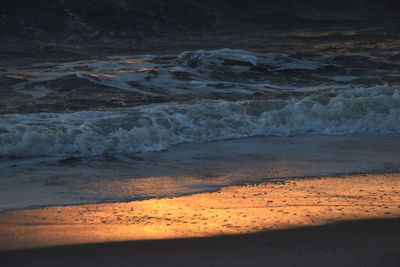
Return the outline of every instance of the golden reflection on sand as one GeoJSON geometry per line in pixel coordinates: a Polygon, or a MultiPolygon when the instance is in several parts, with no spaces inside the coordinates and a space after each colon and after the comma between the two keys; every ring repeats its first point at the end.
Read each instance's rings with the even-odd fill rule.
{"type": "Polygon", "coordinates": [[[224,188],[217,192],[196,194],[188,196],[140,201],[125,203],[81,205],[73,206],[60,206],[23,210],[11,211],[0,214],[0,250],[8,249],[82,243],[133,240],[198,237],[226,234],[236,234],[303,226],[320,225],[345,220],[351,220],[400,217],[400,174],[371,174],[339,177],[285,180],[277,180],[256,185],[233,186],[224,188]]]}

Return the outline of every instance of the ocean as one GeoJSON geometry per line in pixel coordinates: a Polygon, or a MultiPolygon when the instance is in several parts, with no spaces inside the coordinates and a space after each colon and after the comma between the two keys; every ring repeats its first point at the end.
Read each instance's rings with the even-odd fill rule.
{"type": "Polygon", "coordinates": [[[0,183],[0,210],[50,205],[128,201],[156,197],[168,197],[207,191],[214,191],[223,186],[282,178],[380,172],[398,172],[400,168],[400,60],[397,50],[389,47],[378,51],[349,53],[332,50],[316,53],[263,51],[239,49],[197,50],[171,54],[158,54],[111,56],[96,59],[39,64],[3,69],[0,73],[13,93],[2,107],[0,118],[0,163],[2,171],[0,183]]]}

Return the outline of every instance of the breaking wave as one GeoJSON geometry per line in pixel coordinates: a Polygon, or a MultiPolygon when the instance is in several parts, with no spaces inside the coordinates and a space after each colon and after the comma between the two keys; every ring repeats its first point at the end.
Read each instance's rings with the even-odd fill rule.
{"type": "Polygon", "coordinates": [[[384,85],[372,87],[362,87],[343,90],[319,92],[308,96],[239,101],[230,102],[223,100],[206,100],[189,103],[173,103],[155,104],[111,111],[87,111],[72,113],[9,114],[0,116],[0,157],[22,157],[64,155],[98,155],[106,153],[131,153],[147,151],[157,151],[165,149],[172,145],[187,142],[203,142],[260,135],[274,135],[283,136],[303,134],[327,134],[332,135],[364,132],[387,133],[400,133],[400,87],[384,85]]]}
{"type": "Polygon", "coordinates": [[[350,85],[366,87],[376,84],[382,84],[391,78],[385,75],[394,75],[389,69],[398,68],[398,64],[384,62],[366,56],[344,55],[329,55],[290,53],[266,53],[227,49],[222,49],[213,51],[200,50],[196,51],[187,51],[177,55],[158,56],[150,55],[131,57],[118,57],[102,60],[82,61],[54,64],[31,69],[12,70],[5,74],[23,77],[23,81],[17,85],[19,93],[29,92],[39,87],[56,91],[59,85],[64,77],[74,77],[88,81],[94,85],[101,85],[138,94],[156,97],[165,96],[178,96],[188,98],[211,98],[216,94],[227,94],[231,97],[235,95],[272,94],[290,92],[307,92],[332,88],[340,88],[350,85]],[[55,81],[59,81],[54,88],[50,87],[55,81]],[[376,74],[376,68],[380,69],[381,73],[376,74]]]}

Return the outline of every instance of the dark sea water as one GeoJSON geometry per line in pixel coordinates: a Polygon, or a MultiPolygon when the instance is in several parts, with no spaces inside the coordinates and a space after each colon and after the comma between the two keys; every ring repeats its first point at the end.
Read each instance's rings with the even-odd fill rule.
{"type": "Polygon", "coordinates": [[[87,85],[78,93],[87,95],[87,107],[77,112],[63,112],[62,106],[53,108],[56,112],[46,112],[22,114],[3,114],[0,118],[0,156],[21,158],[43,156],[96,156],[106,154],[160,151],[181,143],[196,143],[263,135],[270,136],[321,135],[334,135],[360,133],[400,133],[400,58],[391,51],[383,51],[381,55],[320,54],[251,52],[243,50],[222,49],[211,51],[188,51],[175,55],[143,55],[128,57],[112,57],[104,59],[40,65],[27,68],[11,69],[0,74],[14,79],[13,90],[33,101],[45,98],[48,106],[62,92],[63,82],[78,86],[87,85]],[[103,99],[103,105],[95,106],[91,104],[90,97],[103,99]],[[108,96],[101,95],[106,86],[108,96]],[[130,103],[131,98],[135,98],[136,102],[130,103]]]}
{"type": "Polygon", "coordinates": [[[397,51],[383,49],[377,53],[338,53],[332,50],[325,53],[274,52],[227,49],[187,51],[177,54],[116,56],[95,60],[56,62],[8,69],[0,73],[4,77],[13,81],[9,86],[20,98],[35,104],[39,112],[31,112],[14,106],[21,102],[9,101],[0,117],[1,197],[1,210],[28,206],[113,201],[124,201],[154,197],[171,196],[217,189],[221,186],[246,182],[255,182],[277,177],[314,176],[369,172],[391,172],[400,170],[400,59],[397,51]],[[75,112],[73,104],[80,100],[75,112]],[[66,90],[74,86],[80,90],[66,90]]]}

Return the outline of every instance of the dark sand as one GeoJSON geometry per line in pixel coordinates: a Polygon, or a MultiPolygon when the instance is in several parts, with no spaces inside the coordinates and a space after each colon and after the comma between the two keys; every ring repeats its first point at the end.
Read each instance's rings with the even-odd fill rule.
{"type": "Polygon", "coordinates": [[[223,236],[207,238],[145,241],[123,242],[54,247],[0,253],[0,266],[7,266],[400,266],[400,219],[395,219],[359,221],[344,222],[325,226],[310,227],[232,236],[223,236]]]}

